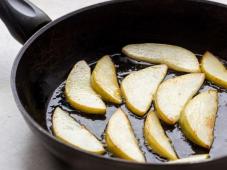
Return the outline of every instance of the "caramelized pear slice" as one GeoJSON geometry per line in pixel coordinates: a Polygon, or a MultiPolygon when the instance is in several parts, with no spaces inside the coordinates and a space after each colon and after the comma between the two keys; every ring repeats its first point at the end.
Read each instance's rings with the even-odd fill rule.
{"type": "Polygon", "coordinates": [[[115,66],[111,59],[108,55],[106,55],[99,60],[96,65],[95,68],[92,73],[91,81],[93,89],[103,98],[103,100],[117,104],[119,104],[122,102],[120,90],[117,79],[115,66]]]}
{"type": "Polygon", "coordinates": [[[194,155],[189,157],[176,160],[172,161],[167,162],[169,163],[172,164],[176,164],[191,163],[196,163],[204,161],[208,159],[209,159],[209,154],[201,154],[199,155],[194,155]]]}
{"type": "Polygon", "coordinates": [[[90,132],[83,126],[81,125],[69,115],[69,113],[65,111],[58,107],[54,110],[52,122],[53,120],[53,131],[55,136],[62,141],[76,148],[79,148],[86,151],[93,153],[99,154],[103,154],[105,151],[101,142],[90,132]]]}
{"type": "Polygon", "coordinates": [[[167,66],[165,65],[155,65],[157,66],[153,66],[137,71],[133,72],[125,78],[122,82],[121,87],[122,93],[126,101],[126,104],[129,109],[134,113],[139,116],[142,116],[147,112],[151,105],[153,98],[154,95],[159,85],[164,78],[167,72],[167,66]]]}
{"type": "Polygon", "coordinates": [[[174,124],[179,120],[181,112],[186,104],[197,92],[200,88],[204,81],[205,77],[206,76],[202,73],[190,73],[192,74],[188,74],[169,79],[163,82],[159,87],[156,94],[155,99],[155,108],[156,106],[158,116],[165,122],[168,124],[174,124]]]}
{"type": "Polygon", "coordinates": [[[221,61],[212,54],[210,52],[206,52],[203,56],[202,58],[201,65],[202,72],[204,72],[206,76],[206,79],[221,87],[226,88],[227,88],[227,70],[221,61]]]}
{"type": "Polygon", "coordinates": [[[185,135],[194,143],[202,147],[209,149],[211,146],[213,142],[214,136],[213,134],[216,117],[216,115],[218,107],[218,95],[216,90],[208,90],[210,91],[203,92],[194,97],[185,107],[181,115],[180,122],[181,127],[185,135]]]}
{"type": "Polygon", "coordinates": [[[109,121],[106,131],[105,138],[107,146],[107,147],[114,155],[123,159],[129,160],[137,162],[145,162],[145,159],[143,154],[139,147],[138,142],[135,136],[129,120],[125,113],[120,109],[118,109],[112,116],[109,121]]]}
{"type": "Polygon", "coordinates": [[[122,52],[127,56],[131,58],[139,61],[143,61],[151,63],[160,64],[165,64],[170,68],[177,71],[186,72],[200,72],[200,69],[198,60],[195,55],[195,54],[188,50],[178,46],[163,44],[149,43],[146,43],[142,44],[131,44],[124,47],[123,46],[122,52]]]}
{"type": "Polygon", "coordinates": [[[146,119],[144,127],[144,136],[149,146],[154,152],[163,157],[168,159],[169,160],[174,160],[178,159],[174,150],[169,139],[166,135],[158,118],[155,112],[149,112],[146,119]]]}
{"type": "Polygon", "coordinates": [[[91,71],[89,66],[88,65],[85,61],[79,61],[79,62],[75,64],[68,77],[66,81],[65,89],[65,93],[67,101],[69,102],[71,106],[80,111],[93,114],[104,114],[106,110],[106,107],[104,103],[96,92],[92,89],[90,79],[91,75],[91,71]]]}

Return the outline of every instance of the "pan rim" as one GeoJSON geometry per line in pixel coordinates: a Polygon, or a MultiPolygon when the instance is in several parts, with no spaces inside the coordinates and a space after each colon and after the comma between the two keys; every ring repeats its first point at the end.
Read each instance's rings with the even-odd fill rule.
{"type": "MultiPolygon", "coordinates": [[[[121,3],[129,1],[134,1],[132,0],[109,0],[107,1],[88,6],[71,12],[67,14],[60,17],[44,26],[30,37],[25,43],[18,53],[13,63],[10,80],[11,88],[13,94],[14,100],[20,112],[26,121],[28,121],[30,124],[32,126],[37,130],[48,138],[59,144],[63,145],[70,149],[81,152],[82,153],[95,158],[113,162],[116,163],[129,164],[141,166],[176,166],[195,165],[208,163],[215,162],[222,159],[226,158],[227,160],[227,155],[221,156],[220,156],[204,161],[192,163],[170,164],[168,164],[164,162],[156,163],[152,163],[148,162],[144,163],[134,162],[117,158],[111,157],[104,157],[104,156],[92,153],[76,148],[73,147],[68,144],[62,142],[52,135],[33,119],[22,104],[17,91],[16,84],[16,76],[19,63],[22,58],[30,45],[32,45],[35,40],[45,32],[53,27],[59,23],[73,16],[86,11],[99,7],[112,4],[121,3]]],[[[213,6],[222,7],[227,9],[227,5],[209,0],[184,0],[189,2],[207,4],[213,6]]]]}

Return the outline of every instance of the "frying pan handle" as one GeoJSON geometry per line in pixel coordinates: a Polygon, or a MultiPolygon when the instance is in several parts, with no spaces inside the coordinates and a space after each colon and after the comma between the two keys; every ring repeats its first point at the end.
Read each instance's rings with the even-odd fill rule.
{"type": "Polygon", "coordinates": [[[33,4],[27,0],[0,0],[0,17],[3,21],[7,27],[12,36],[18,41],[23,44],[38,30],[45,25],[51,21],[51,19],[41,10],[33,4]]]}

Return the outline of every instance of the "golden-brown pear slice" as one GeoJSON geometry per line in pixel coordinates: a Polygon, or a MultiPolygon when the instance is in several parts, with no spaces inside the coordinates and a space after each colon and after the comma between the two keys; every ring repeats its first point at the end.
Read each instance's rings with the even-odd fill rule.
{"type": "Polygon", "coordinates": [[[151,105],[153,98],[154,95],[159,85],[164,78],[167,72],[167,66],[165,65],[155,65],[157,66],[153,66],[137,71],[136,71],[127,76],[122,82],[121,87],[122,93],[126,101],[126,104],[129,109],[134,113],[139,116],[142,116],[147,112],[151,105]]]}
{"type": "Polygon", "coordinates": [[[52,121],[53,121],[53,126],[52,126],[54,134],[57,138],[66,143],[76,148],[79,148],[86,151],[93,153],[99,154],[103,154],[105,151],[103,146],[101,142],[90,132],[83,126],[81,125],[69,115],[69,113],[65,111],[58,107],[54,110],[52,121]]]}
{"type": "Polygon", "coordinates": [[[210,148],[213,142],[214,137],[213,134],[216,117],[216,115],[218,107],[218,95],[216,90],[208,90],[210,91],[203,92],[196,96],[190,101],[188,103],[182,112],[180,120],[180,124],[183,131],[186,136],[193,142],[198,145],[208,149],[210,148]]]}
{"type": "Polygon", "coordinates": [[[200,72],[200,69],[198,60],[195,55],[195,54],[188,50],[178,46],[163,44],[149,43],[145,43],[143,44],[131,44],[124,47],[123,46],[122,52],[129,57],[136,60],[159,64],[165,64],[170,68],[177,71],[186,72],[200,72]]]}
{"type": "Polygon", "coordinates": [[[158,116],[165,122],[168,124],[174,124],[179,120],[181,112],[186,104],[197,92],[200,88],[204,81],[205,77],[206,76],[202,73],[190,73],[192,74],[188,74],[169,79],[163,82],[159,87],[156,94],[155,99],[155,108],[156,106],[158,116]]]}
{"type": "Polygon", "coordinates": [[[68,77],[66,81],[65,89],[65,93],[67,101],[69,102],[71,106],[80,111],[93,114],[104,114],[106,110],[106,107],[104,103],[96,92],[92,89],[91,84],[90,78],[91,76],[91,72],[90,68],[86,62],[84,61],[79,61],[79,62],[75,64],[68,77]]]}
{"type": "Polygon", "coordinates": [[[163,157],[168,159],[169,160],[174,160],[178,159],[176,154],[173,148],[169,139],[166,135],[158,118],[155,112],[149,112],[146,119],[144,127],[144,136],[149,146],[154,152],[163,157]]]}
{"type": "Polygon", "coordinates": [[[145,162],[145,159],[143,154],[139,147],[138,142],[135,136],[129,120],[125,113],[120,109],[118,109],[111,117],[107,126],[105,137],[107,147],[114,155],[123,159],[129,160],[137,162],[145,162]]]}
{"type": "Polygon", "coordinates": [[[106,55],[99,60],[96,65],[95,68],[92,73],[91,81],[93,89],[103,98],[103,100],[117,104],[119,104],[122,102],[120,89],[118,83],[117,79],[115,66],[111,59],[108,55],[106,55]]]}
{"type": "Polygon", "coordinates": [[[167,162],[169,163],[172,164],[176,164],[191,163],[196,163],[204,161],[208,159],[209,159],[209,154],[200,154],[198,155],[194,155],[189,157],[176,160],[172,161],[167,162]]]}
{"type": "Polygon", "coordinates": [[[217,60],[219,59],[214,56],[214,55],[209,52],[206,52],[203,56],[201,62],[201,66],[202,72],[204,72],[206,76],[206,79],[212,82],[217,85],[222,87],[227,88],[227,70],[221,61],[217,60]]]}

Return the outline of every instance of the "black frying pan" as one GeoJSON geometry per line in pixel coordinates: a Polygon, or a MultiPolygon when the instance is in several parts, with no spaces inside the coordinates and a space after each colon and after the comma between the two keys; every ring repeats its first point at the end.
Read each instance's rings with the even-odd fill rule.
{"type": "MultiPolygon", "coordinates": [[[[124,45],[132,43],[153,42],[172,44],[178,45],[189,49],[196,53],[201,54],[209,50],[227,61],[227,6],[221,4],[199,0],[117,0],[99,4],[73,12],[52,22],[42,11],[26,0],[0,0],[0,15],[14,37],[21,43],[25,43],[14,63],[12,71],[11,80],[12,90],[17,104],[26,121],[36,135],[48,150],[69,164],[79,169],[89,170],[91,169],[126,170],[159,170],[170,169],[174,170],[191,169],[197,170],[204,169],[210,170],[227,168],[227,157],[226,140],[214,143],[215,152],[211,161],[193,164],[175,165],[167,165],[163,163],[145,163],[147,164],[134,163],[114,158],[108,158],[87,153],[64,144],[52,136],[48,130],[48,126],[46,120],[46,113],[50,99],[55,89],[66,79],[67,75],[74,64],[79,60],[83,59],[90,63],[97,61],[97,59],[106,54],[114,54],[119,53],[124,45]]],[[[227,106],[224,104],[219,106],[219,116],[216,128],[216,138],[220,138],[227,133],[227,106]]]]}

